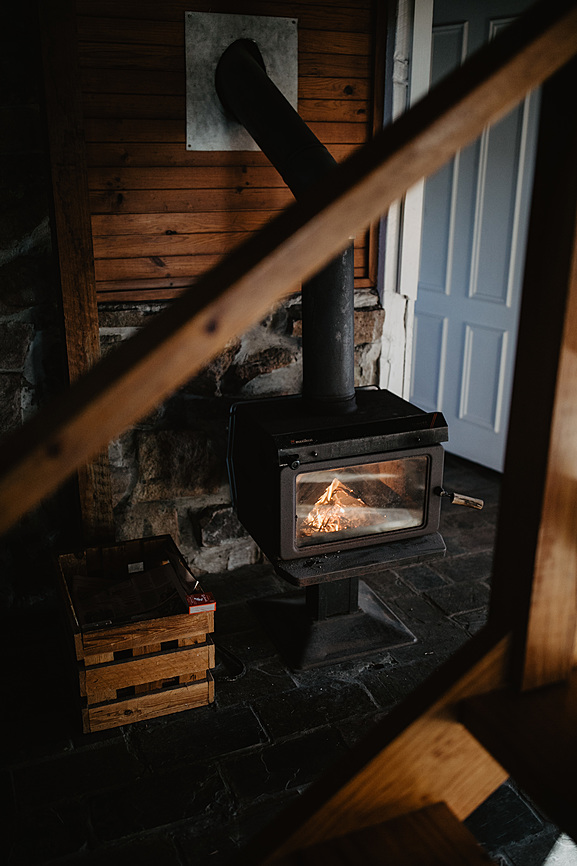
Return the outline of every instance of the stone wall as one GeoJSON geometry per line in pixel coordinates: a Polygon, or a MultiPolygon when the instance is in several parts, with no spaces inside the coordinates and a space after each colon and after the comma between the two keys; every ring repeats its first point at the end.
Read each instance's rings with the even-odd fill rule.
{"type": "MultiPolygon", "coordinates": [[[[58,280],[52,254],[49,213],[49,190],[39,71],[39,48],[35,4],[29,0],[23,0],[4,9],[0,41],[0,238],[0,435],[8,434],[66,386],[66,371],[58,296],[58,280]]],[[[45,597],[51,586],[49,576],[51,551],[71,544],[78,529],[75,490],[68,485],[25,517],[15,529],[0,539],[0,606],[7,607],[29,603],[45,597]]]]}
{"type": "MultiPolygon", "coordinates": [[[[239,523],[232,509],[225,462],[229,409],[234,400],[300,393],[302,379],[301,348],[301,311],[297,296],[282,305],[264,320],[226,348],[222,354],[154,413],[116,441],[109,447],[116,525],[119,538],[125,539],[160,533],[170,533],[196,573],[221,572],[259,561],[261,552],[239,523]]],[[[372,292],[358,292],[355,316],[356,382],[357,386],[378,384],[381,343],[384,315],[372,292]]],[[[128,337],[159,309],[159,305],[104,305],[100,312],[102,352],[113,351],[116,343],[128,337]]]]}

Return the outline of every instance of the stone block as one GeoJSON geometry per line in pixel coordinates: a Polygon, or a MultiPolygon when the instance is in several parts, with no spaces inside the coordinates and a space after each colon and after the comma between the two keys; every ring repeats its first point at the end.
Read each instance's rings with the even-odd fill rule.
{"type": "Polygon", "coordinates": [[[179,526],[176,508],[172,504],[154,503],[139,503],[116,511],[115,520],[118,541],[122,541],[167,534],[171,536],[177,545],[179,544],[179,526]]]}
{"type": "Polygon", "coordinates": [[[54,289],[49,284],[48,276],[49,264],[48,256],[31,256],[20,256],[7,262],[0,267],[0,278],[2,289],[0,300],[0,314],[10,314],[25,309],[38,303],[46,296],[52,296],[54,289]]]}
{"type": "Polygon", "coordinates": [[[102,357],[104,357],[118,348],[123,341],[122,335],[118,334],[100,334],[100,352],[102,357]]]}
{"type": "Polygon", "coordinates": [[[139,328],[145,325],[151,316],[161,311],[166,305],[161,303],[155,304],[132,305],[128,308],[107,306],[107,309],[103,309],[99,311],[99,324],[101,328],[139,328]]]}
{"type": "Polygon", "coordinates": [[[210,362],[207,366],[202,369],[200,373],[186,383],[183,389],[185,393],[191,393],[203,397],[221,396],[221,383],[223,378],[229,369],[239,349],[240,343],[235,341],[234,343],[225,348],[223,352],[210,362]]]}
{"type": "Polygon", "coordinates": [[[229,548],[229,554],[227,562],[227,570],[233,571],[239,568],[256,564],[262,561],[263,557],[262,553],[251,537],[233,544],[229,548]]]}
{"type": "MultiPolygon", "coordinates": [[[[354,323],[355,345],[358,346],[373,342],[380,343],[384,324],[385,311],[381,309],[361,309],[354,312],[354,323]]],[[[290,326],[290,332],[293,336],[302,337],[302,323],[301,312],[300,308],[289,318],[290,326]]]]}
{"type": "Polygon", "coordinates": [[[111,442],[108,449],[112,494],[113,507],[117,507],[121,501],[129,497],[135,482],[137,474],[137,468],[134,443],[134,434],[131,430],[111,442]]]}
{"type": "Polygon", "coordinates": [[[139,465],[139,477],[134,493],[134,501],[154,501],[193,497],[217,492],[225,488],[227,484],[224,454],[216,453],[214,436],[204,430],[156,430],[156,431],[136,431],[137,452],[139,465]]]}
{"type": "Polygon", "coordinates": [[[277,369],[254,378],[243,387],[241,393],[242,397],[267,397],[297,394],[302,392],[302,364],[300,360],[288,366],[277,369]]]}
{"type": "Polygon", "coordinates": [[[217,506],[203,511],[198,521],[200,540],[203,547],[213,547],[247,536],[246,531],[236,516],[232,508],[228,506],[217,506]]]}
{"type": "Polygon", "coordinates": [[[21,375],[16,373],[0,373],[0,433],[4,433],[19,427],[22,421],[21,402],[24,381],[21,375]]]}
{"type": "Polygon", "coordinates": [[[22,370],[34,335],[34,328],[32,324],[16,322],[9,323],[5,322],[0,325],[0,370],[18,372],[22,370]]]}
{"type": "Polygon", "coordinates": [[[379,361],[381,354],[381,347],[379,343],[369,343],[358,346],[358,344],[355,349],[355,385],[359,387],[378,384],[379,361]]]}
{"type": "Polygon", "coordinates": [[[385,312],[381,309],[362,309],[360,310],[355,310],[354,317],[355,339],[355,345],[359,345],[376,342],[380,343],[384,326],[385,312]]]}
{"type": "Polygon", "coordinates": [[[230,366],[223,378],[222,386],[223,394],[236,395],[250,382],[256,378],[262,376],[280,368],[287,367],[295,363],[299,355],[297,346],[274,345],[264,348],[257,352],[230,366]]]}

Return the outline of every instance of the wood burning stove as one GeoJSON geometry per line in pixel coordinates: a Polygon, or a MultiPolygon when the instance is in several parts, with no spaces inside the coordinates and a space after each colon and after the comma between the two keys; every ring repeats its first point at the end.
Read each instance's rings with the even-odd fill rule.
{"type": "Polygon", "coordinates": [[[426,413],[388,391],[365,389],[356,391],[356,409],[353,413],[331,415],[311,412],[310,404],[298,395],[238,403],[232,407],[229,435],[228,467],[233,501],[240,520],[280,574],[300,591],[253,602],[288,663],[297,668],[313,667],[412,642],[416,639],[372,589],[358,578],[398,565],[444,555],[445,547],[438,530],[442,492],[443,450],[441,443],[447,439],[447,426],[441,413],[426,413]]]}
{"type": "Polygon", "coordinates": [[[443,465],[442,441],[448,439],[446,422],[440,413],[426,413],[386,390],[357,390],[357,409],[353,413],[331,416],[314,414],[299,396],[235,404],[232,410],[229,447],[229,473],[233,500],[240,520],[273,563],[401,541],[438,531],[443,465]]]}

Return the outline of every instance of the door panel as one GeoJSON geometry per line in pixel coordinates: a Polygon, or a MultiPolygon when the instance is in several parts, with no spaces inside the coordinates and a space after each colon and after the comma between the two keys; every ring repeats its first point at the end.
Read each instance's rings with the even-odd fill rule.
{"type": "MultiPolygon", "coordinates": [[[[447,418],[449,429],[448,451],[502,471],[507,428],[520,300],[525,243],[534,160],[538,99],[534,93],[499,123],[485,130],[481,138],[460,153],[425,184],[423,225],[418,293],[415,309],[411,399],[426,410],[441,409],[447,418]]],[[[530,3],[517,0],[435,0],[431,75],[432,85],[507,24],[530,3]]]]}

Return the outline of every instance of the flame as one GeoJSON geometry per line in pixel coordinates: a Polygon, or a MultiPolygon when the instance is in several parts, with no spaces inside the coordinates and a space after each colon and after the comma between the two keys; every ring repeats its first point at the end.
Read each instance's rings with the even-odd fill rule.
{"type": "Polygon", "coordinates": [[[302,532],[306,535],[311,535],[316,532],[336,532],[364,525],[371,523],[371,517],[367,510],[366,504],[360,499],[355,497],[353,491],[335,477],[323,494],[317,501],[303,522],[302,532]]]}

